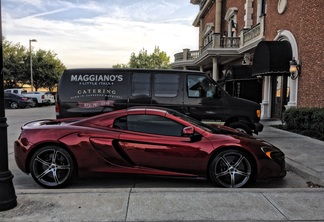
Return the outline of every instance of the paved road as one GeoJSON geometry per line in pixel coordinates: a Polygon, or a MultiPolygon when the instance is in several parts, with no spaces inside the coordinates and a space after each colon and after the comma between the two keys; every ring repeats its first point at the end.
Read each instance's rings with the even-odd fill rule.
{"type": "MultiPolygon", "coordinates": [[[[187,188],[193,187],[200,188],[211,188],[214,186],[207,181],[167,178],[145,176],[127,175],[110,175],[102,178],[78,179],[68,188],[74,189],[83,188],[93,189],[91,188],[182,188],[180,187],[187,188]]],[[[6,109],[7,124],[9,125],[8,130],[8,139],[9,161],[9,168],[14,176],[13,182],[16,189],[36,189],[40,188],[33,180],[30,175],[26,175],[21,172],[16,165],[13,154],[13,146],[14,142],[19,136],[21,125],[26,122],[37,119],[42,119],[55,118],[55,106],[46,106],[44,107],[30,108],[14,110],[6,109]]],[[[292,172],[288,172],[288,175],[283,180],[268,182],[259,182],[251,186],[250,188],[307,188],[308,186],[304,179],[292,172]]]]}

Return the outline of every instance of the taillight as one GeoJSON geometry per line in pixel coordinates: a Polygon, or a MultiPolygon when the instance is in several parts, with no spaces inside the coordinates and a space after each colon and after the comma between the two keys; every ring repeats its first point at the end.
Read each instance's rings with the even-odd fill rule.
{"type": "Polygon", "coordinates": [[[22,100],[27,101],[28,101],[28,98],[24,97],[22,97],[22,100]]]}
{"type": "Polygon", "coordinates": [[[45,99],[45,96],[43,94],[41,98],[44,99],[45,99]]]}
{"type": "Polygon", "coordinates": [[[57,103],[56,101],[55,106],[56,115],[59,115],[60,109],[58,102],[57,103]]]}

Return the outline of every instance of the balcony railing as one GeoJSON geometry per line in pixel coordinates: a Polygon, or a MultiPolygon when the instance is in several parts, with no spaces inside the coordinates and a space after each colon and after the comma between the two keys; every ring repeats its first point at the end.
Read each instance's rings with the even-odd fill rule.
{"type": "Polygon", "coordinates": [[[256,25],[250,29],[244,31],[243,34],[243,45],[251,40],[256,38],[257,37],[261,34],[261,26],[260,24],[262,23],[260,23],[256,25]]]}
{"type": "Polygon", "coordinates": [[[239,48],[240,46],[240,38],[238,37],[221,37],[221,42],[220,47],[223,48],[239,48]]]}
{"type": "Polygon", "coordinates": [[[175,55],[175,61],[192,60],[193,60],[199,57],[200,53],[199,54],[199,50],[192,50],[194,51],[187,50],[183,51],[185,52],[177,53],[175,55]]]}

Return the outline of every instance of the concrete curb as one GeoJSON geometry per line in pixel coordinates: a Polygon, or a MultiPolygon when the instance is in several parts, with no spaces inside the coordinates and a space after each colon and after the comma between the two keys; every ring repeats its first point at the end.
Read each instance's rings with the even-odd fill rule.
{"type": "Polygon", "coordinates": [[[315,171],[309,168],[308,167],[298,163],[286,157],[286,170],[291,171],[295,173],[303,178],[308,181],[318,185],[324,186],[324,181],[319,174],[315,171]]]}

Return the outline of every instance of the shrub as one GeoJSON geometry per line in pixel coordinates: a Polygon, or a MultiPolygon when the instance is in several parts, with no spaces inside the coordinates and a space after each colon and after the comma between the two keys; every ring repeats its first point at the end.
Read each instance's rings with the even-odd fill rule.
{"type": "Polygon", "coordinates": [[[286,110],[283,114],[283,121],[285,124],[285,129],[293,132],[319,139],[324,141],[324,108],[293,108],[286,110]]]}

